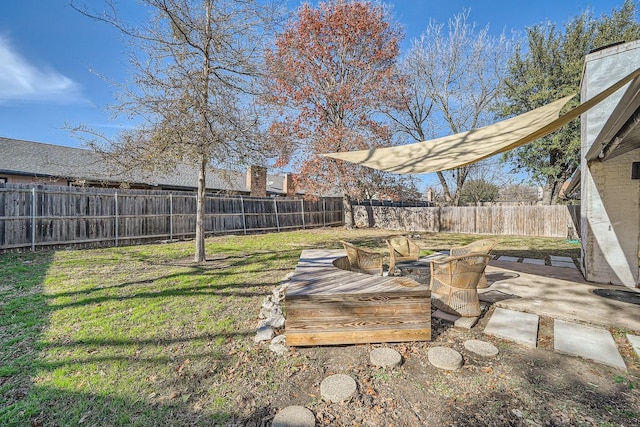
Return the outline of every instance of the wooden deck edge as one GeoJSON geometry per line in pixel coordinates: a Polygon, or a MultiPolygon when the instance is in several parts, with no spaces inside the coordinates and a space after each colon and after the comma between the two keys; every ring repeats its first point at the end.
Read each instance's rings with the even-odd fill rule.
{"type": "Polygon", "coordinates": [[[408,331],[396,331],[392,330],[382,331],[352,331],[325,333],[320,333],[312,332],[308,333],[296,332],[288,332],[286,335],[287,345],[292,346],[338,345],[353,344],[362,344],[386,342],[431,341],[431,327],[408,331]]]}
{"type": "Polygon", "coordinates": [[[336,345],[393,342],[431,341],[431,292],[423,287],[397,286],[397,282],[386,282],[393,284],[388,288],[382,287],[380,275],[365,277],[361,274],[337,269],[334,263],[327,262],[326,255],[316,264],[307,257],[304,261],[307,268],[299,269],[304,280],[305,288],[292,293],[285,293],[285,307],[286,311],[285,332],[288,346],[336,345]],[[336,292],[332,294],[326,294],[326,289],[336,292]],[[340,278],[337,282],[336,275],[340,278]]]}

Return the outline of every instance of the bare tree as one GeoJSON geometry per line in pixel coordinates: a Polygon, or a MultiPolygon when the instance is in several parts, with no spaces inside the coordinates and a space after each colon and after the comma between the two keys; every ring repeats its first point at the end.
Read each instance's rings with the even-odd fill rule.
{"type": "MultiPolygon", "coordinates": [[[[464,11],[449,21],[447,26],[430,21],[425,33],[415,41],[401,64],[406,81],[404,99],[398,110],[390,113],[398,130],[419,142],[446,134],[459,133],[490,124],[494,117],[492,112],[501,93],[503,76],[513,48],[512,43],[504,34],[498,37],[490,36],[488,26],[479,30],[474,23],[468,23],[469,11],[464,11]]],[[[468,165],[449,171],[436,172],[447,204],[454,205],[459,204],[462,187],[474,165],[468,165]]]]}
{"type": "Polygon", "coordinates": [[[139,124],[135,129],[123,132],[113,140],[83,125],[75,127],[72,131],[96,149],[107,152],[128,168],[152,170],[173,168],[183,162],[198,168],[195,262],[204,261],[206,172],[213,164],[234,166],[264,161],[263,152],[256,144],[260,117],[252,101],[255,90],[254,78],[259,75],[262,52],[261,43],[277,15],[277,4],[254,0],[141,0],[151,13],[147,24],[129,24],[121,19],[114,0],[105,0],[105,11],[97,12],[71,4],[77,10],[86,16],[114,26],[130,39],[133,48],[130,58],[132,81],[121,86],[119,102],[111,107],[113,114],[135,119],[139,124]]]}

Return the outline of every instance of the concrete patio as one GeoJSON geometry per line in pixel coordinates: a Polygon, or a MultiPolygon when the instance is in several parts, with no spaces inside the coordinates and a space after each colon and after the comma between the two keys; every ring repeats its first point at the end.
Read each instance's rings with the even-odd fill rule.
{"type": "Polygon", "coordinates": [[[588,359],[624,370],[626,366],[610,333],[609,328],[623,329],[636,354],[640,358],[640,305],[609,299],[594,294],[594,290],[601,289],[632,291],[620,286],[600,285],[586,282],[579,271],[568,264],[564,267],[546,266],[542,263],[493,260],[486,269],[489,288],[479,290],[481,300],[492,303],[496,307],[484,330],[485,334],[492,335],[536,348],[539,319],[541,316],[554,318],[554,351],[588,359]]]}
{"type": "Polygon", "coordinates": [[[548,317],[559,320],[604,328],[623,328],[637,335],[640,331],[640,306],[605,298],[594,294],[595,289],[633,290],[622,286],[603,285],[586,282],[581,274],[577,269],[498,260],[491,260],[486,270],[487,278],[490,284],[489,288],[478,290],[482,300],[492,301],[496,307],[548,317]]]}

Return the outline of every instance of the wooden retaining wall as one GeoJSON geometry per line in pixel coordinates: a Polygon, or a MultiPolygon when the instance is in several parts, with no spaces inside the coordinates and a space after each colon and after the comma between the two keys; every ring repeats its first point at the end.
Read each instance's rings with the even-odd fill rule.
{"type": "MultiPolygon", "coordinates": [[[[45,246],[76,245],[114,245],[135,243],[141,241],[185,238],[194,236],[196,219],[196,196],[194,192],[176,192],[90,188],[35,186],[12,184],[0,184],[0,250],[45,246]]],[[[230,196],[207,196],[206,203],[205,228],[208,234],[265,232],[342,225],[343,221],[342,199],[338,198],[323,198],[316,201],[308,201],[298,198],[265,198],[230,196]]]]}
{"type": "Polygon", "coordinates": [[[573,239],[577,238],[579,231],[580,206],[553,205],[551,206],[493,206],[471,207],[394,207],[372,206],[353,206],[357,226],[373,226],[386,229],[416,232],[440,232],[472,234],[534,236],[543,237],[559,237],[573,239]]]}

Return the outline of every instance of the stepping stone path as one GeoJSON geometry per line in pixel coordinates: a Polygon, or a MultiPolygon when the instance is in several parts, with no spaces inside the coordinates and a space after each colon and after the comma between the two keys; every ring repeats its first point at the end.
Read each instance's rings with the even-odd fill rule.
{"type": "Polygon", "coordinates": [[[550,257],[552,266],[561,267],[572,268],[576,269],[577,268],[572,258],[570,257],[551,255],[550,257]]]}
{"type": "Polygon", "coordinates": [[[541,259],[538,259],[524,258],[522,262],[526,264],[543,265],[545,265],[545,260],[541,259]]]}
{"type": "MultiPolygon", "coordinates": [[[[476,324],[480,317],[463,317],[456,315],[447,313],[439,309],[432,313],[432,318],[436,318],[452,323],[456,327],[463,329],[470,329],[476,324]]],[[[484,313],[484,308],[482,305],[481,309],[484,313]]]]}
{"type": "Polygon", "coordinates": [[[496,259],[500,261],[514,262],[518,262],[520,258],[509,256],[500,256],[500,257],[496,259]]]}
{"type": "Polygon", "coordinates": [[[330,402],[341,402],[349,400],[355,393],[357,388],[355,380],[348,375],[342,374],[335,374],[324,379],[320,385],[320,392],[323,399],[330,402]]]}
{"type": "Polygon", "coordinates": [[[626,370],[626,366],[618,350],[614,340],[610,332],[606,330],[568,322],[556,319],[554,322],[554,349],[561,353],[587,358],[607,365],[626,370]]]}
{"type": "Polygon", "coordinates": [[[630,335],[632,334],[627,334],[627,337],[635,352],[638,357],[639,359],[640,357],[640,336],[630,335]]]}
{"type": "Polygon", "coordinates": [[[388,367],[396,367],[400,365],[402,361],[402,357],[399,352],[393,349],[389,348],[376,348],[370,352],[370,359],[371,363],[375,366],[388,367]]]}
{"type": "Polygon", "coordinates": [[[461,354],[455,350],[445,347],[431,347],[428,352],[428,359],[431,364],[440,369],[453,371],[459,369],[463,364],[463,359],[461,354]]]}
{"type": "Polygon", "coordinates": [[[518,312],[497,307],[488,322],[484,330],[485,334],[494,336],[516,342],[532,348],[537,347],[537,339],[539,316],[530,313],[518,312]]]}
{"type": "Polygon", "coordinates": [[[483,357],[493,357],[499,354],[499,349],[492,344],[488,342],[479,340],[468,340],[464,342],[464,346],[467,350],[472,352],[483,357]]]}
{"type": "Polygon", "coordinates": [[[272,422],[272,427],[315,427],[315,415],[308,409],[301,406],[289,406],[280,411],[274,418],[272,422]]]}

